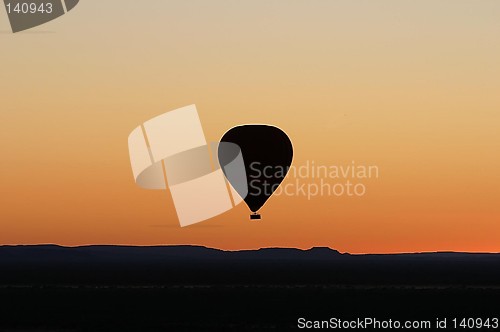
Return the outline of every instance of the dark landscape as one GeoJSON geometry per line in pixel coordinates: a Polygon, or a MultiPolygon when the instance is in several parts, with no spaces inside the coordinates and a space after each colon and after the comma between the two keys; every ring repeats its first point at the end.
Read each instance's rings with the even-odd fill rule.
{"type": "Polygon", "coordinates": [[[346,320],[367,317],[404,320],[418,319],[435,321],[436,318],[477,318],[500,317],[500,254],[474,254],[449,252],[387,255],[352,255],[325,248],[314,248],[307,250],[276,248],[232,252],[193,246],[136,247],[116,246],[92,246],[68,248],[51,245],[33,246],[0,246],[0,331],[278,331],[297,330],[297,321],[301,316],[311,320],[326,320],[335,317],[346,320]]]}

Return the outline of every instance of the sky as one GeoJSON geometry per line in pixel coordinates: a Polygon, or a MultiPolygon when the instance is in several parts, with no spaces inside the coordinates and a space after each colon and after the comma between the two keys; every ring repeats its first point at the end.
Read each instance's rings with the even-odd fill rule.
{"type": "MultiPolygon", "coordinates": [[[[82,0],[75,9],[58,19],[23,33],[11,34],[6,13],[0,8],[0,244],[28,244],[53,243],[62,245],[111,244],[151,245],[192,244],[233,250],[266,247],[299,247],[327,246],[350,253],[381,253],[449,250],[500,252],[500,153],[500,1],[300,1],[296,0],[244,1],[82,0]],[[169,191],[145,191],[134,184],[126,141],[131,131],[145,121],[170,110],[196,103],[207,141],[217,141],[229,128],[244,123],[269,123],[284,129],[294,143],[294,166],[313,162],[322,165],[377,165],[379,178],[365,179],[366,193],[360,197],[312,197],[279,195],[270,199],[262,210],[263,221],[250,223],[246,206],[242,205],[200,224],[180,229],[169,191]]],[[[295,180],[289,176],[283,185],[295,180]]]]}

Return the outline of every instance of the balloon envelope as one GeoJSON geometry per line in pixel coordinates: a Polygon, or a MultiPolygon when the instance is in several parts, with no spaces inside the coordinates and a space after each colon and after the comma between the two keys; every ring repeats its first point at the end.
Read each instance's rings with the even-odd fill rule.
{"type": "MultiPolygon", "coordinates": [[[[285,177],[291,164],[293,157],[293,146],[287,134],[280,129],[276,127],[268,125],[243,125],[232,128],[221,137],[221,143],[226,142],[238,145],[242,153],[247,180],[247,186],[248,190],[242,197],[252,212],[256,213],[266,202],[278,187],[285,177]]],[[[224,144],[220,144],[218,151],[218,157],[221,164],[227,163],[226,159],[231,154],[224,150],[224,144]]],[[[229,176],[228,181],[232,184],[229,176]]]]}

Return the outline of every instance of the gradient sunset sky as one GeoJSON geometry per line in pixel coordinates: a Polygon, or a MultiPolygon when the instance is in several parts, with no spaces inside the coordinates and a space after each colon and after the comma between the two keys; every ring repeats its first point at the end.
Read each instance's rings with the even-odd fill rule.
{"type": "Polygon", "coordinates": [[[22,33],[11,34],[5,10],[0,9],[0,168],[0,244],[27,244],[54,243],[64,245],[107,244],[157,245],[162,244],[195,244],[226,249],[327,246],[352,253],[378,253],[446,250],[500,252],[500,1],[400,1],[304,1],[300,0],[246,1],[83,0],[73,11],[50,23],[22,33]],[[129,162],[127,137],[134,128],[154,116],[192,103],[197,105],[207,141],[218,141],[226,130],[241,123],[270,123],[284,129],[294,142],[296,166],[312,161],[326,165],[367,164],[379,166],[380,178],[367,181],[367,194],[362,197],[273,197],[262,210],[264,220],[250,223],[244,204],[218,217],[188,228],[180,228],[169,192],[142,190],[135,185],[129,162]]]}

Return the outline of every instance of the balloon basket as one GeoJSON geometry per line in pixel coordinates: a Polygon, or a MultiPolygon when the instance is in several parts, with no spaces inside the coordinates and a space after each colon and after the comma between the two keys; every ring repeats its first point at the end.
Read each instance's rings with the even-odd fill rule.
{"type": "Polygon", "coordinates": [[[256,213],[254,213],[250,215],[250,219],[253,220],[259,220],[261,219],[261,215],[256,213]]]}

